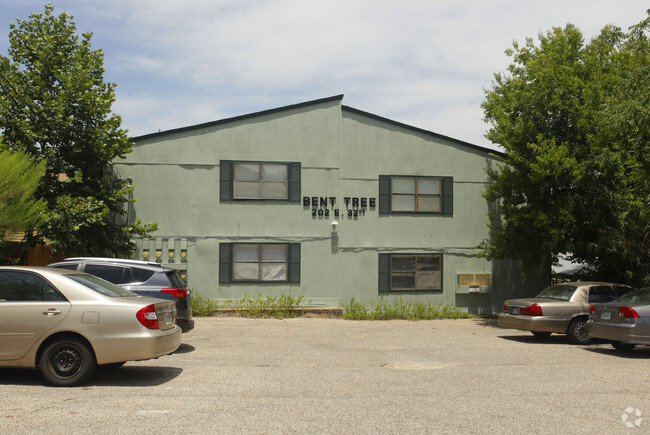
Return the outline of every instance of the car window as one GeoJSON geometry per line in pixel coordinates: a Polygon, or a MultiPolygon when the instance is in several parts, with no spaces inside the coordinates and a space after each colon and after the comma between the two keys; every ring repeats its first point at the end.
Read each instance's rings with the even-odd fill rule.
{"type": "Polygon", "coordinates": [[[180,276],[176,271],[169,271],[168,270],[167,275],[173,287],[180,288],[185,288],[185,284],[183,280],[180,276]]]}
{"type": "Polygon", "coordinates": [[[30,302],[53,301],[66,301],[66,299],[47,281],[37,274],[21,271],[0,271],[0,302],[30,302]]]}
{"type": "Polygon", "coordinates": [[[132,268],[133,278],[133,282],[136,283],[143,283],[147,281],[154,273],[154,271],[135,267],[132,268]]]}
{"type": "Polygon", "coordinates": [[[539,298],[547,298],[561,300],[566,301],[570,300],[576,289],[576,286],[557,285],[553,285],[546,288],[536,296],[539,298]]]}
{"type": "Polygon", "coordinates": [[[130,283],[133,281],[131,277],[131,272],[128,267],[108,265],[92,264],[85,264],[84,272],[97,276],[112,283],[117,284],[130,283]]]}
{"type": "Polygon", "coordinates": [[[69,274],[65,276],[103,295],[110,297],[133,297],[137,296],[136,294],[95,276],[83,274],[69,274]]]}
{"type": "Polygon", "coordinates": [[[637,290],[627,293],[615,300],[619,303],[650,304],[650,288],[645,288],[643,289],[637,290]]]}
{"type": "Polygon", "coordinates": [[[614,286],[613,289],[615,296],[615,297],[619,297],[634,290],[633,288],[629,287],[618,286],[614,286]]]}
{"type": "Polygon", "coordinates": [[[594,286],[589,289],[589,294],[588,303],[603,303],[608,302],[614,299],[615,295],[613,289],[609,286],[594,286]]]}

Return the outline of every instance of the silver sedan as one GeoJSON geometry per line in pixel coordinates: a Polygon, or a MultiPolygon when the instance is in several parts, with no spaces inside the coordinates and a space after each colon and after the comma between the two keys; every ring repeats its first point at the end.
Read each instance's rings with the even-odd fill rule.
{"type": "Polygon", "coordinates": [[[591,304],[590,309],[590,317],[586,325],[590,336],[610,341],[615,349],[626,350],[631,350],[637,345],[650,345],[650,288],[644,288],[627,294],[611,302],[603,304],[591,304]]]}
{"type": "Polygon", "coordinates": [[[38,368],[46,382],[55,386],[74,386],[82,383],[90,377],[97,366],[118,367],[127,361],[151,359],[170,354],[179,347],[181,339],[181,330],[176,324],[176,309],[173,301],[140,297],[106,281],[88,274],[61,269],[28,267],[0,267],[0,367],[27,367],[38,368]]]}

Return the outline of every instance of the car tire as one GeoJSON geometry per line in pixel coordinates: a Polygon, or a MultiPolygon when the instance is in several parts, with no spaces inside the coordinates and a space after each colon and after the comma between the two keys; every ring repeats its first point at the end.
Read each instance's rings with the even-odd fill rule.
{"type": "Polygon", "coordinates": [[[548,338],[552,334],[551,332],[537,331],[531,331],[534,336],[538,338],[548,338]]]}
{"type": "Polygon", "coordinates": [[[87,344],[78,339],[69,337],[57,339],[51,342],[46,346],[41,355],[39,361],[39,369],[45,381],[49,384],[55,386],[68,387],[80,385],[90,377],[96,368],[96,364],[93,356],[87,344]]]}
{"type": "Polygon", "coordinates": [[[572,344],[585,345],[589,344],[592,341],[588,334],[587,329],[586,320],[582,319],[574,319],[569,326],[567,330],[567,335],[569,340],[572,344]]]}
{"type": "Polygon", "coordinates": [[[612,346],[616,349],[622,351],[629,351],[633,350],[636,346],[635,344],[626,343],[618,342],[611,342],[612,346]]]}

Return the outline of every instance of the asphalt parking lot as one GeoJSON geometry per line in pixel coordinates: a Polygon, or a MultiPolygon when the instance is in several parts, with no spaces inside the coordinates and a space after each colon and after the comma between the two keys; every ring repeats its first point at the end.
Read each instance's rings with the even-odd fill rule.
{"type": "Polygon", "coordinates": [[[219,317],[196,319],[196,329],[183,336],[183,343],[176,354],[149,361],[128,363],[118,370],[99,370],[83,388],[55,388],[45,386],[37,371],[0,369],[0,430],[5,433],[399,433],[650,433],[650,346],[624,354],[603,343],[586,346],[571,346],[563,335],[539,341],[529,333],[499,328],[493,320],[467,320],[359,322],[336,319],[306,318],[280,320],[219,317]]]}

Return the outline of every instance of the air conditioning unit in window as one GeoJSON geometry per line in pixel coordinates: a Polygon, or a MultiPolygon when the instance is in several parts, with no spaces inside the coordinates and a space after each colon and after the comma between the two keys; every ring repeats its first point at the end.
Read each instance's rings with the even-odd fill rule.
{"type": "Polygon", "coordinates": [[[488,294],[492,293],[492,275],[485,273],[464,273],[462,274],[457,274],[457,285],[456,294],[488,294]]]}

